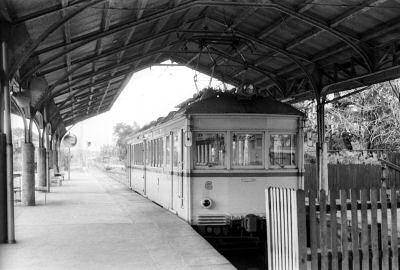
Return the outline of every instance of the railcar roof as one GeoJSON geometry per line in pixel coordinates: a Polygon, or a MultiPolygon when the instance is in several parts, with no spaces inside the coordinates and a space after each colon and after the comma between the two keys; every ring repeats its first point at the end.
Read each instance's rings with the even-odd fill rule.
{"type": "Polygon", "coordinates": [[[304,116],[304,113],[290,105],[274,100],[270,98],[257,95],[251,97],[247,97],[232,93],[216,91],[210,94],[210,91],[204,91],[204,95],[199,95],[197,98],[184,102],[182,107],[177,111],[172,111],[166,117],[161,117],[145,126],[133,134],[132,136],[139,133],[178,117],[182,115],[199,114],[255,114],[278,115],[291,115],[304,116]]]}
{"type": "Polygon", "coordinates": [[[213,97],[195,102],[187,106],[184,110],[185,114],[242,114],[268,114],[291,115],[296,115],[303,116],[303,113],[292,106],[272,99],[268,97],[257,96],[249,97],[240,97],[242,96],[226,93],[216,93],[213,97]]]}

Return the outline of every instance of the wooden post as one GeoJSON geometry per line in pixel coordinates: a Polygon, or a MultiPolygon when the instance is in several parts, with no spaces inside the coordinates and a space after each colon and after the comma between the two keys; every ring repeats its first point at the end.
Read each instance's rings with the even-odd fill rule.
{"type": "MultiPolygon", "coordinates": [[[[397,226],[397,195],[395,186],[393,183],[391,191],[391,245],[392,255],[392,270],[397,270],[399,269],[398,264],[398,242],[397,231],[398,233],[397,226]]],[[[394,179],[393,182],[394,184],[394,179]]]]}
{"type": "Polygon", "coordinates": [[[307,268],[307,239],[306,234],[307,230],[306,225],[306,221],[305,198],[305,194],[304,190],[297,190],[296,193],[296,199],[292,201],[296,201],[297,212],[297,216],[295,216],[297,219],[297,231],[294,232],[297,233],[298,237],[298,265],[299,265],[298,269],[301,270],[306,270],[307,268]]]}
{"type": "Polygon", "coordinates": [[[361,220],[362,228],[361,237],[362,259],[362,264],[361,269],[367,269],[369,266],[369,238],[368,223],[367,206],[368,194],[366,189],[362,189],[361,192],[361,220]]]}
{"type": "Polygon", "coordinates": [[[357,190],[353,188],[351,190],[351,228],[352,250],[353,256],[352,260],[353,270],[360,270],[359,250],[358,227],[357,203],[357,190]]]}
{"type": "Polygon", "coordinates": [[[377,205],[378,191],[375,189],[371,189],[371,236],[372,256],[372,269],[379,269],[379,258],[378,239],[378,235],[377,214],[377,205]]]}
{"type": "Polygon", "coordinates": [[[346,190],[341,189],[343,190],[340,190],[341,210],[341,239],[342,259],[342,270],[348,270],[349,268],[348,247],[348,239],[347,230],[348,232],[347,223],[347,195],[346,190]]]}
{"type": "Polygon", "coordinates": [[[381,203],[381,227],[382,257],[382,270],[389,270],[389,261],[388,240],[388,224],[387,209],[387,205],[386,188],[382,187],[380,191],[381,203]]]}
{"type": "Polygon", "coordinates": [[[337,270],[339,269],[338,260],[338,252],[337,247],[338,249],[337,232],[337,219],[336,215],[337,211],[336,206],[336,198],[337,194],[336,190],[331,190],[330,193],[330,212],[331,232],[331,239],[332,259],[332,270],[337,270]]]}
{"type": "Polygon", "coordinates": [[[318,247],[317,242],[318,244],[317,234],[316,212],[315,201],[316,195],[314,190],[310,190],[309,193],[309,215],[310,231],[311,261],[311,269],[314,270],[318,270],[318,257],[317,250],[318,247]]]}
{"type": "Polygon", "coordinates": [[[320,193],[320,240],[321,262],[321,270],[328,270],[328,245],[327,241],[328,239],[327,234],[328,236],[327,227],[326,206],[326,199],[327,199],[325,190],[321,190],[320,193]]]}

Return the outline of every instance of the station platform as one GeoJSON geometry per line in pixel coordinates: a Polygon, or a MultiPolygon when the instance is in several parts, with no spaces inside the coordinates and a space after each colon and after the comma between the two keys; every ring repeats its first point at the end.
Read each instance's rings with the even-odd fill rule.
{"type": "Polygon", "coordinates": [[[236,269],[221,255],[186,223],[173,214],[147,200],[111,178],[99,170],[94,169],[86,172],[72,171],[71,180],[63,182],[63,186],[57,187],[52,187],[52,192],[47,195],[46,204],[42,194],[37,194],[37,206],[29,207],[16,206],[16,234],[17,244],[11,245],[5,244],[0,246],[0,269],[41,269],[50,269],[54,270],[63,269],[158,269],[221,269],[236,269]]]}

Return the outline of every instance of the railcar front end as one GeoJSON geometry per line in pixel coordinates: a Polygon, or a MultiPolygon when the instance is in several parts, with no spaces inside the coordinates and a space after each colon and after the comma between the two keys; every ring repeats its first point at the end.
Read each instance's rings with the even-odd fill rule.
{"type": "Polygon", "coordinates": [[[172,113],[132,135],[129,141],[129,181],[131,188],[176,214],[189,223],[205,236],[219,237],[228,236],[251,237],[258,234],[263,236],[265,224],[265,189],[272,186],[298,188],[303,186],[303,114],[289,105],[261,97],[255,97],[244,99],[232,94],[219,92],[184,104],[177,112],[172,113]]]}
{"type": "Polygon", "coordinates": [[[193,143],[190,151],[192,164],[191,177],[192,202],[191,211],[191,224],[197,228],[200,233],[211,236],[242,236],[246,235],[263,234],[265,221],[265,189],[272,186],[299,188],[303,182],[303,153],[302,118],[298,116],[251,114],[235,114],[213,115],[191,115],[191,123],[193,143]]]}

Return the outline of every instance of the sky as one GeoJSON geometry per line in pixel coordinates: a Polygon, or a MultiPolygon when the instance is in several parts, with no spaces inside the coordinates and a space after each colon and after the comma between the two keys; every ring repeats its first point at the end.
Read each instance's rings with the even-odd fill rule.
{"type": "MultiPolygon", "coordinates": [[[[123,122],[131,125],[136,121],[141,126],[168,114],[171,110],[176,110],[175,106],[187,99],[191,97],[197,92],[194,80],[194,75],[197,74],[197,87],[200,90],[209,85],[210,77],[183,66],[176,67],[154,66],[134,74],[131,78],[129,82],[116,101],[110,111],[76,124],[71,130],[72,133],[78,136],[78,142],[83,143],[91,142],[91,148],[98,149],[103,145],[114,143],[112,134],[114,125],[119,122],[123,122]]],[[[211,86],[224,88],[220,81],[213,79],[211,86]]]]}

